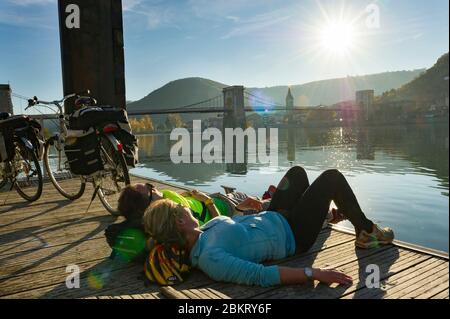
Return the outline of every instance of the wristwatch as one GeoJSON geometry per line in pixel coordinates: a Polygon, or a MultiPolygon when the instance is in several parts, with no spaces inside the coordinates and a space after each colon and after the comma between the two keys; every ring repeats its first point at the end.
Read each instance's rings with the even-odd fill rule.
{"type": "Polygon", "coordinates": [[[204,201],[205,206],[209,206],[208,205],[214,204],[213,200],[210,198],[208,198],[208,199],[204,201]]]}
{"type": "Polygon", "coordinates": [[[308,267],[305,267],[304,270],[304,272],[306,276],[308,279],[308,280],[312,281],[313,279],[313,272],[312,268],[308,267]]]}

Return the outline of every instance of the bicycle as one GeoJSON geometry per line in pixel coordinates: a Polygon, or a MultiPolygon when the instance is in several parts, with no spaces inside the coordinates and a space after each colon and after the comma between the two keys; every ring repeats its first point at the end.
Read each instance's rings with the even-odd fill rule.
{"type": "Polygon", "coordinates": [[[27,116],[22,115],[12,116],[8,113],[0,113],[0,189],[4,187],[9,181],[11,184],[10,192],[14,187],[19,195],[26,200],[30,202],[38,200],[42,194],[43,184],[43,177],[41,167],[39,162],[40,152],[37,144],[40,143],[35,130],[40,130],[40,125],[27,116]]]}
{"type": "MultiPolygon", "coordinates": [[[[115,216],[119,215],[119,211],[110,203],[117,203],[118,197],[121,191],[125,186],[130,184],[130,179],[126,162],[123,153],[123,144],[114,136],[114,132],[120,130],[119,126],[113,123],[96,123],[92,129],[91,133],[80,130],[76,131],[71,131],[68,127],[70,116],[65,115],[63,109],[63,104],[67,99],[75,97],[80,98],[82,94],[90,94],[89,91],[81,93],[75,93],[67,95],[63,99],[49,102],[40,100],[36,97],[29,101],[28,108],[36,105],[57,106],[58,124],[58,132],[46,139],[44,150],[44,162],[47,173],[52,183],[61,195],[71,200],[75,200],[81,197],[84,193],[87,182],[91,182],[94,187],[94,191],[91,202],[97,194],[100,200],[109,213],[115,216]],[[73,148],[70,144],[75,139],[83,140],[88,135],[90,144],[94,141],[93,147],[98,148],[99,153],[100,163],[94,168],[94,172],[87,174],[82,169],[86,169],[86,165],[81,165],[81,168],[74,172],[73,158],[69,161],[70,154],[73,148]],[[82,132],[80,136],[73,135],[72,132],[82,132]],[[73,180],[79,180],[75,187],[73,185],[73,180]],[[66,182],[67,178],[71,179],[71,183],[66,182]],[[64,179],[58,179],[58,175],[64,177],[64,179]]],[[[79,151],[85,146],[81,144],[74,151],[79,151]]]]}

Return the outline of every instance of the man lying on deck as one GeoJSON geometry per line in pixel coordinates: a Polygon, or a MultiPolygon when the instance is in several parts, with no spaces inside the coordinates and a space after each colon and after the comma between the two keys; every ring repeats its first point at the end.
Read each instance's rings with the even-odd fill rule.
{"type": "MultiPolygon", "coordinates": [[[[217,216],[201,227],[189,208],[168,199],[163,199],[153,202],[145,213],[143,218],[145,230],[157,243],[177,248],[179,258],[175,255],[164,254],[164,247],[158,246],[156,253],[153,249],[146,265],[146,274],[149,279],[164,284],[168,284],[183,281],[183,274],[187,269],[188,264],[201,270],[214,280],[250,285],[271,286],[282,284],[297,284],[315,280],[328,284],[351,284],[352,278],[336,270],[286,267],[282,266],[263,266],[262,262],[270,260],[279,260],[294,254],[307,252],[316,240],[329,210],[330,202],[334,201],[340,212],[355,226],[356,236],[355,246],[362,248],[370,248],[391,243],[394,238],[393,230],[387,228],[381,229],[364,215],[352,190],[344,176],[338,170],[327,170],[310,185],[305,170],[300,167],[294,167],[288,171],[278,186],[267,211],[254,215],[229,217],[225,216],[217,216]],[[155,256],[159,256],[159,262],[154,264],[155,256]]],[[[214,211],[210,198],[204,198],[214,211]]]]}

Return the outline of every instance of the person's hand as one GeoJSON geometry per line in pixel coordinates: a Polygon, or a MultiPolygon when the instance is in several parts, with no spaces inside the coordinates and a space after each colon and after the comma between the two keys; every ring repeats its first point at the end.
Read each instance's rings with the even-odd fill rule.
{"type": "Polygon", "coordinates": [[[210,197],[204,193],[197,190],[192,190],[190,193],[192,197],[202,202],[204,202],[211,199],[211,197],[210,197]]]}
{"type": "Polygon", "coordinates": [[[242,202],[238,205],[236,207],[237,209],[244,210],[251,210],[262,211],[263,208],[262,205],[261,201],[251,197],[248,197],[242,202]]]}
{"type": "Polygon", "coordinates": [[[351,285],[353,281],[351,277],[337,270],[333,269],[314,269],[313,272],[313,278],[325,284],[330,285],[334,283],[345,285],[351,285]]]}

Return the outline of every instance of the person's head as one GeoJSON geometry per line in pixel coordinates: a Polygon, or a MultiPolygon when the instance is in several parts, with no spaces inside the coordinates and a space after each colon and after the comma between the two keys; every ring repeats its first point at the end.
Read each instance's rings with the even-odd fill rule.
{"type": "Polygon", "coordinates": [[[130,185],[124,188],[121,193],[118,202],[118,210],[126,219],[141,218],[147,208],[154,199],[160,199],[162,195],[154,186],[150,184],[145,184],[139,183],[134,185],[130,185]]]}
{"type": "Polygon", "coordinates": [[[160,243],[174,243],[178,244],[182,247],[184,247],[186,243],[186,234],[199,227],[199,223],[194,217],[189,209],[168,199],[164,199],[153,202],[145,212],[143,220],[145,231],[155,240],[160,243]]]}

